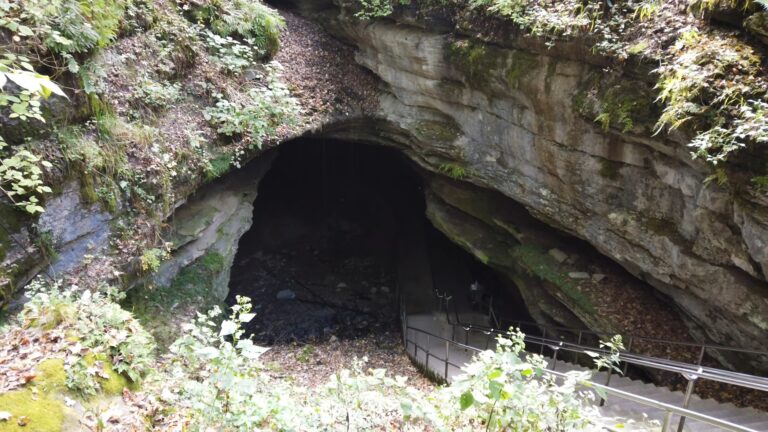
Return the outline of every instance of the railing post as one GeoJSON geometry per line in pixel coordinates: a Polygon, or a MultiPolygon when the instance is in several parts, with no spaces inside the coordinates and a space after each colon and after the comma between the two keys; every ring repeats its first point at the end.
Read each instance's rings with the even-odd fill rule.
{"type": "MultiPolygon", "coordinates": [[[[630,335],[626,349],[626,352],[630,352],[632,348],[633,341],[633,337],[631,336],[630,335]]],[[[625,361],[624,364],[622,371],[622,374],[626,376],[629,364],[629,363],[625,361]]]]}
{"type": "Polygon", "coordinates": [[[554,352],[553,357],[553,363],[552,370],[556,372],[556,368],[558,359],[558,354],[559,350],[562,345],[562,341],[561,340],[560,345],[554,347],[550,347],[552,348],[554,352]]]}
{"type": "Polygon", "coordinates": [[[542,340],[542,341],[540,345],[540,355],[543,355],[544,347],[544,341],[543,339],[546,339],[546,328],[543,329],[542,340]]]}
{"type": "Polygon", "coordinates": [[[446,352],[445,350],[445,365],[444,376],[446,383],[448,382],[448,378],[449,358],[449,353],[450,349],[448,340],[445,343],[446,352]]]}
{"type": "Polygon", "coordinates": [[[672,413],[671,411],[666,411],[665,414],[662,425],[661,430],[661,432],[668,432],[669,430],[671,421],[672,413]]]}
{"type": "Polygon", "coordinates": [[[426,351],[426,363],[425,368],[429,373],[429,366],[430,346],[430,337],[429,333],[426,334],[427,338],[426,347],[425,353],[426,351]]]}
{"type": "MultiPolygon", "coordinates": [[[[578,334],[577,344],[580,348],[581,347],[583,335],[583,331],[579,329],[578,334]]],[[[578,364],[580,358],[581,352],[582,351],[578,351],[576,354],[575,358],[575,362],[578,364]]]]}
{"type": "MultiPolygon", "coordinates": [[[[695,383],[698,378],[698,375],[692,374],[683,374],[684,378],[688,379],[688,384],[686,390],[685,397],[683,403],[683,408],[686,409],[688,408],[693,391],[695,383]]],[[[686,417],[681,415],[677,430],[677,432],[682,432],[684,427],[686,417]]],[[[702,368],[699,366],[698,373],[702,373],[702,368]]],[[[702,354],[704,350],[704,346],[702,346],[702,354]]]]}
{"type": "Polygon", "coordinates": [[[702,364],[703,360],[705,355],[706,347],[705,345],[702,345],[699,354],[698,359],[696,365],[699,366],[702,364]]]}

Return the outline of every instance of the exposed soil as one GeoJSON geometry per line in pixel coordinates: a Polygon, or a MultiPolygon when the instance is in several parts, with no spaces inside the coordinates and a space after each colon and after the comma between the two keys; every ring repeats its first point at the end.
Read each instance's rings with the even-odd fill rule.
{"type": "Polygon", "coordinates": [[[291,378],[298,385],[310,388],[315,388],[327,382],[333,374],[344,368],[350,368],[355,359],[367,359],[365,369],[386,369],[389,375],[408,377],[408,384],[421,390],[428,390],[435,387],[434,383],[427,379],[410,361],[403,351],[400,333],[386,332],[353,339],[338,339],[302,344],[296,343],[275,345],[260,358],[268,367],[268,373],[275,378],[291,378]]]}

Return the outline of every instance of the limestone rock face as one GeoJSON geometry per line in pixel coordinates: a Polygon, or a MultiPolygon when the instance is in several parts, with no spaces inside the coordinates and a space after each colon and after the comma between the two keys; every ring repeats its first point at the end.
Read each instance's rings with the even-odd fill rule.
{"type": "MultiPolygon", "coordinates": [[[[382,79],[381,111],[375,120],[359,119],[328,126],[322,134],[399,146],[421,165],[498,191],[525,206],[536,218],[582,239],[672,299],[686,315],[691,329],[700,340],[761,350],[768,342],[768,204],[705,181],[707,168],[690,159],[683,137],[653,137],[652,84],[630,76],[608,77],[600,66],[553,53],[513,49],[390,21],[361,22],[343,18],[327,21],[331,30],[358,46],[357,61],[382,79]],[[594,122],[596,115],[615,105],[617,97],[620,103],[631,102],[630,124],[609,124],[604,128],[594,122]]],[[[505,42],[504,46],[521,46],[525,41],[505,42]]]]}
{"type": "Polygon", "coordinates": [[[99,203],[93,203],[89,204],[83,201],[80,190],[80,184],[76,181],[69,181],[64,186],[62,193],[51,198],[46,204],[46,212],[41,215],[38,222],[38,230],[50,236],[58,256],[56,260],[51,264],[50,269],[52,276],[65,274],[81,264],[85,255],[96,255],[106,250],[109,245],[109,240],[111,229],[109,224],[113,217],[109,212],[105,211],[99,203]]]}
{"type": "Polygon", "coordinates": [[[174,228],[171,239],[174,248],[169,259],[163,262],[159,270],[154,276],[154,282],[160,285],[169,285],[180,271],[207,253],[215,252],[221,255],[223,262],[219,273],[213,279],[214,297],[223,302],[227,295],[231,268],[240,238],[251,226],[253,213],[253,203],[257,196],[258,184],[271,165],[275,154],[271,153],[262,157],[247,167],[204,187],[175,212],[170,222],[174,228]]]}

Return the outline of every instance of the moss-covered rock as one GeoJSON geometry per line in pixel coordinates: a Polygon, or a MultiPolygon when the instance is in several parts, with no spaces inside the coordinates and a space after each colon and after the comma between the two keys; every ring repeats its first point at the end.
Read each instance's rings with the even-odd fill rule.
{"type": "Polygon", "coordinates": [[[555,285],[560,293],[564,294],[566,298],[559,296],[571,309],[576,311],[577,315],[583,316],[588,315],[593,315],[597,312],[590,300],[582,293],[577,288],[566,272],[561,268],[561,264],[548,254],[546,250],[534,245],[528,244],[525,244],[514,247],[512,255],[518,259],[518,263],[527,271],[534,275],[538,276],[541,280],[555,285]]]}
{"type": "Polygon", "coordinates": [[[468,40],[459,40],[447,45],[446,59],[463,74],[467,84],[474,89],[489,91],[494,79],[504,67],[504,56],[500,56],[496,50],[488,45],[468,40]]]}

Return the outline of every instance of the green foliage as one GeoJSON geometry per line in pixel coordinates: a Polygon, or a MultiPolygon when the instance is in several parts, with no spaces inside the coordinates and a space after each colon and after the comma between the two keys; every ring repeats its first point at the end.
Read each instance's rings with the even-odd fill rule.
{"type": "Polygon", "coordinates": [[[450,163],[446,163],[439,166],[439,171],[451,177],[451,178],[459,180],[465,178],[467,175],[467,170],[463,167],[459,165],[450,163]]]}
{"type": "Polygon", "coordinates": [[[659,11],[662,5],[662,0],[643,0],[637,7],[635,11],[635,17],[642,21],[646,21],[654,17],[659,11]]]}
{"type": "Polygon", "coordinates": [[[599,415],[596,408],[589,404],[593,394],[578,390],[578,385],[589,378],[589,374],[584,372],[569,372],[560,384],[555,377],[544,372],[547,363],[542,356],[527,354],[523,361],[524,335],[518,331],[511,331],[508,336],[498,338],[496,352],[485,351],[477,355],[471,364],[464,367],[464,375],[459,376],[453,384],[444,390],[448,402],[438,406],[441,415],[449,421],[454,414],[448,410],[457,406],[461,408],[461,416],[482,419],[486,431],[558,431],[599,430],[599,415]]]}
{"type": "Polygon", "coordinates": [[[45,122],[40,109],[41,99],[49,97],[53,94],[66,97],[62,90],[46,76],[39,74],[35,72],[27,57],[19,56],[9,53],[5,53],[0,60],[0,109],[10,108],[9,118],[18,118],[23,121],[34,119],[45,122]],[[9,81],[16,85],[19,90],[14,92],[8,92],[6,86],[9,81]]]}
{"type": "MultiPolygon", "coordinates": [[[[586,372],[568,373],[565,378],[557,378],[545,372],[546,360],[535,354],[523,354],[523,335],[518,331],[498,339],[496,351],[486,351],[476,356],[452,385],[424,393],[408,385],[404,377],[388,377],[384,369],[364,370],[366,359],[355,360],[350,367],[337,371],[320,390],[308,390],[271,377],[259,357],[266,349],[255,346],[249,338],[244,338],[242,326],[254,317],[248,298],[238,297],[231,315],[218,325],[219,310],[215,309],[184,326],[184,334],[171,347],[168,367],[158,378],[157,384],[163,388],[163,399],[173,406],[192,431],[213,430],[302,430],[308,427],[318,430],[476,430],[480,426],[489,431],[514,430],[602,430],[601,419],[592,402],[591,392],[577,390],[589,376],[586,372]]],[[[615,364],[609,355],[605,360],[611,367],[615,364]]],[[[608,345],[621,350],[615,340],[608,345]]]]}
{"type": "Polygon", "coordinates": [[[254,147],[261,148],[262,142],[275,136],[278,127],[294,124],[299,116],[299,103],[292,97],[284,84],[277,79],[277,74],[270,70],[268,86],[264,87],[253,88],[246,93],[247,101],[237,102],[228,100],[222,95],[217,95],[218,100],[215,106],[207,108],[204,112],[204,116],[216,129],[220,134],[230,137],[241,138],[254,147]]]}
{"type": "Polygon", "coordinates": [[[692,29],[682,34],[672,50],[676,56],[673,61],[657,69],[660,77],[657,86],[660,90],[658,99],[666,104],[657,126],[661,131],[665,126],[674,129],[686,125],[699,132],[689,144],[693,156],[704,159],[714,165],[725,162],[730,154],[751,144],[768,142],[768,123],[765,119],[768,105],[765,98],[765,82],[760,76],[760,59],[751,47],[734,38],[704,33],[692,29]]]}
{"type": "Polygon", "coordinates": [[[158,270],[163,259],[168,258],[168,253],[165,249],[161,248],[152,248],[144,251],[140,258],[140,264],[142,272],[147,273],[154,273],[158,270]]]}
{"type": "Polygon", "coordinates": [[[708,12],[718,9],[725,9],[729,8],[746,10],[753,4],[759,4],[763,6],[768,5],[768,1],[764,0],[688,0],[689,7],[694,11],[708,12]]]}
{"type": "Polygon", "coordinates": [[[476,9],[482,9],[490,14],[503,17],[533,35],[540,36],[552,36],[565,37],[572,36],[581,32],[585,29],[594,30],[597,21],[601,19],[603,15],[602,2],[560,1],[552,3],[529,0],[469,0],[469,7],[476,9]]]}
{"type": "Polygon", "coordinates": [[[224,153],[219,155],[214,158],[209,160],[205,168],[205,175],[207,181],[211,181],[222,176],[224,174],[229,171],[233,164],[232,156],[228,154],[224,153]]]}
{"type": "Polygon", "coordinates": [[[75,55],[87,53],[106,46],[117,37],[125,10],[130,0],[28,0],[22,4],[15,2],[0,2],[0,26],[10,30],[22,44],[59,57],[54,63],[57,69],[68,69],[71,73],[80,70],[75,55]]]}
{"type": "Polygon", "coordinates": [[[206,30],[201,33],[205,44],[213,60],[227,71],[233,73],[237,73],[250,66],[254,63],[257,57],[257,52],[254,52],[254,48],[250,45],[239,42],[231,37],[223,37],[206,30]]]}
{"type": "Polygon", "coordinates": [[[599,114],[594,121],[601,123],[604,130],[608,130],[611,126],[619,126],[623,132],[630,132],[634,127],[636,121],[648,119],[651,111],[651,105],[650,96],[646,94],[637,88],[626,85],[617,85],[609,88],[600,99],[599,114]]]}
{"type": "Polygon", "coordinates": [[[154,359],[154,340],[129,313],[123,310],[115,301],[115,294],[111,292],[103,293],[80,292],[75,285],[62,290],[58,284],[48,285],[36,280],[26,289],[30,299],[19,316],[22,325],[49,328],[65,326],[69,334],[76,338],[81,346],[88,349],[85,356],[81,351],[74,353],[67,371],[67,387],[85,396],[93,395],[104,389],[104,379],[110,380],[109,370],[124,375],[134,382],[138,382],[152,370],[154,359]],[[102,358],[109,363],[108,369],[93,368],[97,361],[102,358]]]}
{"type": "MultiPolygon", "coordinates": [[[[44,211],[39,198],[42,194],[51,192],[51,188],[44,184],[42,166],[51,167],[50,163],[42,159],[28,150],[20,149],[8,157],[0,157],[0,189],[14,204],[30,214],[40,213],[44,211]]],[[[6,145],[0,138],[0,155],[2,155],[6,145]]]]}
{"type": "Polygon", "coordinates": [[[623,370],[618,367],[620,363],[620,353],[625,350],[622,337],[621,335],[615,335],[608,341],[600,341],[600,348],[604,349],[608,351],[608,355],[601,355],[594,352],[588,351],[587,354],[594,358],[597,370],[610,369],[619,374],[623,374],[623,370]]]}
{"type": "Polygon", "coordinates": [[[304,346],[300,352],[296,355],[296,359],[301,363],[309,363],[313,356],[315,351],[314,346],[308,344],[304,346]]]}
{"type": "Polygon", "coordinates": [[[214,251],[204,255],[180,271],[169,285],[156,286],[149,284],[137,287],[129,291],[123,305],[131,311],[154,336],[159,346],[164,349],[168,347],[178,336],[178,330],[182,323],[175,319],[175,315],[181,310],[192,307],[196,310],[206,310],[219,302],[215,296],[218,287],[214,286],[218,275],[225,269],[224,257],[219,253],[214,251]]]}
{"type": "Polygon", "coordinates": [[[358,0],[361,7],[361,10],[357,12],[355,16],[361,19],[368,20],[388,16],[392,14],[394,10],[394,3],[398,3],[401,5],[407,5],[412,2],[409,0],[358,0]]]}
{"type": "Polygon", "coordinates": [[[153,110],[163,110],[168,108],[181,99],[181,85],[177,83],[159,82],[146,78],[139,82],[131,95],[140,105],[153,110]]]}
{"type": "Polygon", "coordinates": [[[191,9],[193,17],[199,22],[206,24],[218,35],[224,37],[231,37],[241,39],[256,50],[256,58],[272,57],[279,49],[279,34],[284,25],[282,17],[274,10],[266,6],[260,1],[232,0],[205,0],[198,2],[179,0],[183,8],[191,9]]]}
{"type": "MultiPolygon", "coordinates": [[[[44,122],[40,108],[40,100],[55,94],[66,97],[60,88],[45,76],[36,73],[26,57],[5,53],[0,61],[0,111],[10,107],[9,119],[17,118],[22,121],[34,119],[44,122]],[[15,84],[19,90],[9,92],[6,87],[9,81],[15,84]]],[[[40,203],[41,194],[52,192],[50,188],[44,184],[42,167],[51,167],[50,163],[27,149],[11,149],[0,134],[0,189],[14,204],[30,214],[41,213],[45,210],[40,203]]]]}

